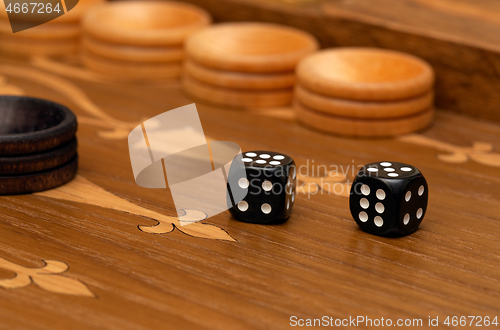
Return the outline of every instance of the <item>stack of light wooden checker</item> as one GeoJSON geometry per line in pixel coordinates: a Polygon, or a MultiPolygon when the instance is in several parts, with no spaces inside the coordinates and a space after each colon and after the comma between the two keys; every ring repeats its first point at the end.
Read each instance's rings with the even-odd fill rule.
{"type": "Polygon", "coordinates": [[[293,87],[295,83],[295,68],[298,62],[304,57],[318,49],[318,43],[314,37],[300,30],[274,24],[254,23],[245,22],[214,25],[191,36],[186,43],[186,53],[185,72],[183,78],[184,89],[192,96],[216,104],[237,107],[263,107],[280,106],[290,104],[293,98],[293,87]]]}
{"type": "Polygon", "coordinates": [[[373,137],[392,136],[421,130],[429,125],[433,118],[433,90],[434,74],[432,68],[424,61],[411,55],[389,50],[362,48],[339,48],[322,51],[307,57],[298,65],[297,72],[298,80],[294,105],[298,119],[308,126],[318,130],[336,134],[363,137],[373,137]]]}
{"type": "Polygon", "coordinates": [[[186,38],[194,32],[210,24],[212,19],[207,12],[195,6],[179,2],[153,1],[126,1],[109,3],[89,11],[83,20],[82,58],[85,65],[92,70],[104,74],[122,78],[141,79],[154,79],[175,78],[181,75],[184,52],[183,45],[186,38]]]}
{"type": "MultiPolygon", "coordinates": [[[[43,24],[19,32],[13,33],[6,10],[2,1],[0,8],[0,50],[12,53],[31,55],[59,55],[77,53],[80,42],[80,20],[83,14],[92,7],[103,2],[105,0],[80,0],[76,6],[63,15],[43,24]]],[[[34,25],[30,23],[42,23],[43,16],[35,13],[41,8],[36,7],[33,14],[30,12],[23,16],[23,20],[13,24],[22,24],[26,23],[30,26],[34,25]]],[[[31,3],[29,10],[34,9],[31,3]]],[[[62,6],[59,10],[63,10],[62,6]]]]}

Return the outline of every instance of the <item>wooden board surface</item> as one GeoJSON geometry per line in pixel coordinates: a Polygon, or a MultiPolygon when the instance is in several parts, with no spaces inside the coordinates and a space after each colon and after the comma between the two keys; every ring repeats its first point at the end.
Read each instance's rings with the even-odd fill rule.
{"type": "Polygon", "coordinates": [[[425,325],[429,317],[439,317],[441,328],[447,316],[500,316],[500,154],[500,126],[439,110],[433,127],[424,132],[395,139],[346,139],[312,131],[298,124],[289,108],[245,111],[212,106],[197,102],[205,134],[211,139],[235,141],[245,150],[275,150],[292,156],[298,164],[308,167],[299,177],[300,187],[292,217],[285,224],[268,226],[237,222],[226,212],[193,225],[179,227],[170,191],[140,188],[134,182],[128,153],[127,134],[142,120],[194,101],[180,91],[180,82],[132,84],[111,79],[80,68],[75,59],[53,61],[42,57],[23,61],[2,57],[0,61],[0,93],[23,94],[57,101],[73,109],[78,116],[80,168],[77,179],[67,186],[41,194],[0,197],[0,329],[290,329],[290,317],[343,319],[356,316],[390,319],[422,319],[425,325]],[[429,184],[429,208],[420,229],[412,235],[396,239],[377,237],[360,231],[350,216],[346,191],[357,166],[380,160],[393,160],[412,164],[423,172],[429,184]],[[341,167],[346,173],[320,181],[326,169],[334,170],[341,167]]]}
{"type": "Polygon", "coordinates": [[[273,22],[300,28],[311,33],[317,37],[323,47],[351,46],[377,47],[403,51],[420,57],[430,62],[437,74],[437,96],[436,101],[439,106],[448,110],[500,121],[500,111],[498,111],[500,81],[499,77],[500,63],[500,19],[498,0],[376,0],[376,6],[372,0],[277,0],[273,1],[261,0],[184,0],[209,10],[216,22],[225,21],[254,21],[273,22]]]}

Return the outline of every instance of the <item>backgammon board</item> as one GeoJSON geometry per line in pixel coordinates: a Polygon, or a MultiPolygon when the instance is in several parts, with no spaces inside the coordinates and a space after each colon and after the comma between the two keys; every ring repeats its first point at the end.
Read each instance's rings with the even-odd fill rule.
{"type": "MultiPolygon", "coordinates": [[[[319,133],[300,125],[291,107],[256,109],[233,109],[208,104],[184,94],[179,80],[138,84],[97,74],[83,67],[76,56],[54,58],[39,56],[20,58],[3,54],[0,59],[0,94],[33,96],[58,102],[75,111],[78,120],[79,166],[77,177],[65,186],[36,194],[0,197],[0,329],[285,329],[318,321],[339,327],[351,325],[352,319],[365,318],[357,326],[370,329],[382,320],[427,328],[431,321],[446,329],[453,318],[485,325],[500,316],[500,124],[438,109],[434,125],[425,131],[389,139],[351,139],[319,133]],[[236,221],[228,212],[185,226],[180,226],[169,189],[148,189],[139,187],[134,180],[129,156],[127,138],[130,131],[146,119],[175,108],[195,102],[208,140],[237,142],[243,150],[273,150],[289,155],[307,171],[298,174],[297,196],[292,216],[287,222],[275,225],[257,225],[236,221]],[[349,185],[361,165],[380,160],[391,160],[415,165],[425,174],[429,187],[429,204],[425,220],[414,234],[400,238],[382,238],[361,231],[352,218],[348,207],[349,185]]],[[[204,214],[195,211],[185,214],[187,218],[203,219],[204,214]]]]}

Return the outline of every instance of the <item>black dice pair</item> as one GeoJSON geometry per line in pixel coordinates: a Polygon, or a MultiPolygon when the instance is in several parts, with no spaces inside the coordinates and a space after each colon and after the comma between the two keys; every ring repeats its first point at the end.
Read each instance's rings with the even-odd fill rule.
{"type": "Polygon", "coordinates": [[[377,162],[366,165],[357,173],[351,188],[349,204],[352,216],[361,229],[369,233],[382,236],[401,236],[409,234],[415,231],[423,219],[426,212],[428,199],[428,187],[425,178],[418,169],[410,165],[394,162],[377,162]]]}
{"type": "Polygon", "coordinates": [[[293,159],[285,154],[268,151],[250,151],[237,156],[233,161],[228,174],[228,191],[227,200],[230,213],[237,219],[246,222],[266,224],[283,222],[290,217],[295,200],[296,176],[296,168],[293,159]]]}
{"type": "MultiPolygon", "coordinates": [[[[421,172],[416,168],[410,165],[394,162],[378,162],[366,165],[360,170],[354,179],[350,194],[350,209],[353,217],[362,230],[379,236],[402,236],[412,233],[417,229],[424,217],[427,208],[428,194],[427,182],[421,172]]],[[[296,167],[292,158],[283,154],[267,151],[251,151],[238,156],[234,160],[238,166],[231,166],[228,177],[228,204],[230,213],[237,219],[242,221],[260,224],[282,222],[290,217],[295,199],[296,179],[296,167]]]]}

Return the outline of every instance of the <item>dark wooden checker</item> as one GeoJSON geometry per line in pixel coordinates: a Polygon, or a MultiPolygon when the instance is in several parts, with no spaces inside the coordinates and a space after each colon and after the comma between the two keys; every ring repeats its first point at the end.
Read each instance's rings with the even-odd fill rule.
{"type": "MultiPolygon", "coordinates": [[[[373,319],[423,319],[424,328],[429,317],[439,317],[441,327],[447,316],[500,316],[500,153],[500,125],[438,109],[434,125],[426,131],[391,139],[351,139],[332,136],[307,129],[297,122],[290,107],[246,110],[217,107],[194,100],[182,92],[180,81],[135,83],[113,79],[82,69],[75,58],[51,59],[40,57],[23,60],[2,55],[0,59],[0,93],[19,94],[50,99],[71,108],[78,116],[79,170],[76,180],[60,188],[39,194],[0,197],[0,329],[288,329],[292,315],[303,319],[329,317],[336,319],[363,316],[373,319]],[[180,226],[169,190],[145,189],[135,185],[129,158],[127,140],[128,133],[144,119],[196,101],[207,139],[236,142],[245,150],[274,150],[293,157],[297,165],[306,167],[309,173],[299,172],[299,188],[292,217],[284,224],[267,226],[237,222],[226,212],[192,225],[180,226]],[[359,165],[382,160],[411,164],[421,170],[429,184],[429,204],[424,221],[414,234],[400,238],[382,238],[362,232],[351,217],[346,193],[359,165]],[[338,169],[345,171],[321,180],[321,176],[338,169]]],[[[195,212],[184,215],[187,219],[203,216],[195,212]]]]}

